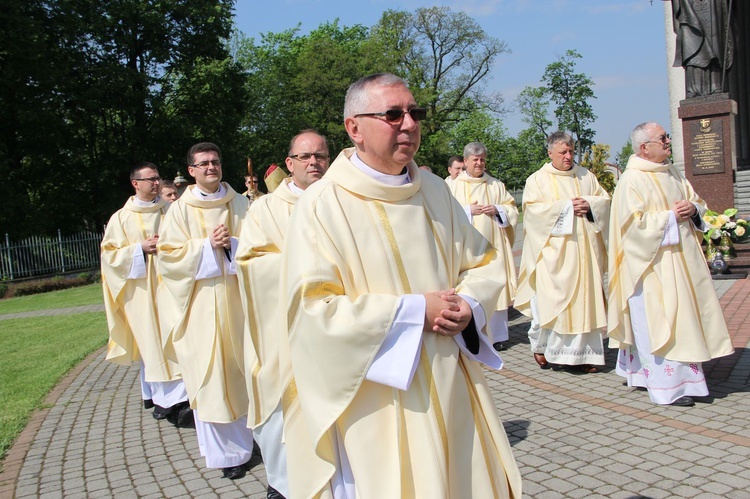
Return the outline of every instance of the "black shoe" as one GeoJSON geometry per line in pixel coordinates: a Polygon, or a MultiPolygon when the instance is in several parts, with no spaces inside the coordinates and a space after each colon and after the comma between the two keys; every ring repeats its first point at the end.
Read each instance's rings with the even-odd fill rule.
{"type": "Polygon", "coordinates": [[[279,493],[276,489],[269,485],[267,489],[267,499],[285,499],[283,495],[279,493]]]}
{"type": "Polygon", "coordinates": [[[144,409],[151,409],[155,407],[155,404],[154,404],[152,399],[144,399],[143,402],[144,409]]]}
{"type": "Polygon", "coordinates": [[[493,348],[497,351],[503,351],[507,350],[507,346],[504,343],[500,342],[496,342],[493,344],[493,348]]]}
{"type": "Polygon", "coordinates": [[[242,478],[246,476],[246,470],[244,465],[235,466],[223,468],[223,478],[227,478],[231,480],[234,480],[242,478]]]}
{"type": "Polygon", "coordinates": [[[677,399],[670,404],[669,405],[684,407],[690,407],[695,405],[693,398],[686,396],[684,396],[677,399]]]}
{"type": "Polygon", "coordinates": [[[157,420],[162,420],[167,418],[171,411],[171,408],[164,408],[158,405],[154,405],[154,410],[152,414],[152,417],[157,420]]]}
{"type": "Polygon", "coordinates": [[[190,407],[189,402],[181,402],[171,407],[168,415],[167,413],[167,420],[178,428],[195,428],[194,417],[193,412],[190,407]]]}

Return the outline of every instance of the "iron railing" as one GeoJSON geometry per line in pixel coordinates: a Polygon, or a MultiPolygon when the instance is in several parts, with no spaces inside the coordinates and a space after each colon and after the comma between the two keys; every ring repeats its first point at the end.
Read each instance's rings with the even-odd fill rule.
{"type": "Polygon", "coordinates": [[[100,244],[104,234],[86,231],[64,237],[58,229],[57,239],[45,236],[32,236],[21,241],[12,243],[6,232],[4,244],[0,244],[0,279],[9,280],[63,273],[78,270],[85,270],[100,267],[100,244]]]}

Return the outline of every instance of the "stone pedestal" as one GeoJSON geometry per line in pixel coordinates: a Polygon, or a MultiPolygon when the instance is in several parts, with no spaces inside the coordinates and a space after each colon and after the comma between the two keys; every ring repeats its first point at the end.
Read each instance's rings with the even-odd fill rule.
{"type": "Polygon", "coordinates": [[[735,138],[735,116],[737,112],[736,102],[728,98],[728,94],[717,94],[709,96],[686,99],[680,102],[678,115],[682,120],[682,132],[684,144],[685,177],[689,180],[700,197],[704,199],[711,210],[721,213],[726,209],[734,206],[734,173],[736,169],[735,138]]]}

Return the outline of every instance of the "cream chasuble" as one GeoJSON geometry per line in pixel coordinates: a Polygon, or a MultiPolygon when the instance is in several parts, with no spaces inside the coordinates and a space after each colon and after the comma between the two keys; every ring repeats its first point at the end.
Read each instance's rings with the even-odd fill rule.
{"type": "Polygon", "coordinates": [[[599,184],[595,176],[586,169],[576,165],[568,171],[561,171],[547,163],[526,180],[523,198],[524,228],[524,242],[519,274],[519,282],[514,307],[525,315],[531,317],[531,299],[536,295],[538,302],[539,322],[542,328],[550,329],[559,334],[577,334],[595,331],[608,325],[602,277],[607,265],[606,239],[609,216],[610,196],[599,184]],[[589,203],[593,222],[586,218],[570,215],[571,228],[563,235],[552,235],[566,206],[574,196],[582,198],[589,203]]]}
{"type": "MultiPolygon", "coordinates": [[[[286,341],[286,330],[279,301],[279,283],[281,271],[281,250],[292,210],[299,196],[287,188],[292,179],[288,177],[271,193],[252,203],[240,238],[237,257],[240,292],[245,313],[245,373],[250,401],[248,416],[248,426],[254,427],[265,422],[279,404],[282,388],[282,372],[279,366],[279,350],[281,341],[286,341]]],[[[291,373],[288,364],[283,372],[291,373]]]]}
{"type": "Polygon", "coordinates": [[[731,354],[733,349],[722,312],[700,244],[701,233],[690,220],[678,223],[679,239],[676,244],[661,245],[674,202],[687,199],[697,206],[701,218],[707,208],[689,183],[673,165],[653,163],[633,155],[618,183],[613,199],[610,227],[609,302],[608,319],[610,346],[635,344],[628,301],[641,280],[652,355],[680,362],[704,362],[714,358],[731,354]]]}
{"type": "Polygon", "coordinates": [[[146,207],[137,205],[131,197],[122,208],[112,215],[107,225],[101,245],[101,267],[105,309],[109,328],[109,339],[106,359],[120,365],[129,365],[134,361],[143,360],[145,377],[147,382],[162,382],[180,379],[179,366],[165,359],[158,319],[156,293],[160,278],[157,271],[155,254],[143,254],[145,265],[145,277],[128,279],[133,265],[135,246],[159,232],[161,222],[169,206],[163,199],[146,207]]]}
{"type": "Polygon", "coordinates": [[[462,171],[449,185],[453,195],[463,207],[468,207],[471,203],[477,202],[482,205],[494,205],[503,207],[510,226],[501,228],[497,219],[483,214],[472,217],[472,224],[496,249],[501,254],[500,258],[505,263],[505,271],[508,281],[502,292],[498,310],[504,310],[510,307],[515,296],[517,284],[516,272],[512,248],[515,238],[515,229],[518,219],[518,210],[514,199],[507,191],[504,184],[499,180],[485,173],[482,177],[477,178],[470,175],[462,171]]]}
{"type": "Polygon", "coordinates": [[[401,296],[452,288],[477,300],[485,311],[495,311],[505,282],[504,260],[469,223],[443,180],[433,175],[422,175],[414,161],[408,165],[411,183],[392,187],[370,177],[351,163],[352,148],[341,153],[323,178],[310,187],[299,200],[291,220],[283,252],[282,298],[288,310],[289,346],[295,381],[285,388],[283,399],[291,497],[331,497],[330,485],[341,447],[350,466],[358,498],[408,497],[521,497],[521,477],[480,365],[466,358],[453,338],[424,332],[416,372],[408,390],[399,390],[364,378],[394,319],[401,296]]]}
{"type": "MultiPolygon", "coordinates": [[[[248,398],[243,369],[243,315],[236,275],[228,273],[224,251],[213,249],[214,256],[222,271],[218,277],[195,279],[203,253],[204,243],[218,223],[227,226],[231,236],[238,237],[248,209],[248,199],[238,194],[227,184],[223,184],[228,192],[223,198],[208,201],[197,199],[192,192],[186,192],[172,205],[165,218],[158,244],[159,266],[163,279],[159,292],[160,308],[164,313],[163,323],[165,354],[179,362],[192,408],[198,410],[201,421],[213,423],[230,423],[247,414],[248,398]]],[[[192,185],[187,188],[191,190],[196,188],[192,185]]]]}

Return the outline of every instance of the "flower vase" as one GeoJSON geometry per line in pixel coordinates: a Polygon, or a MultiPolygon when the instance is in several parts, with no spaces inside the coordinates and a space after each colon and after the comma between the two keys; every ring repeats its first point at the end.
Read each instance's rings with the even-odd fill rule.
{"type": "Polygon", "coordinates": [[[722,236],[720,242],[719,249],[723,255],[725,260],[729,260],[737,257],[736,251],[729,235],[725,233],[722,236]]]}
{"type": "Polygon", "coordinates": [[[706,251],[705,249],[706,259],[708,262],[712,262],[718,250],[717,249],[716,245],[714,243],[713,239],[709,238],[707,244],[706,251]]]}

